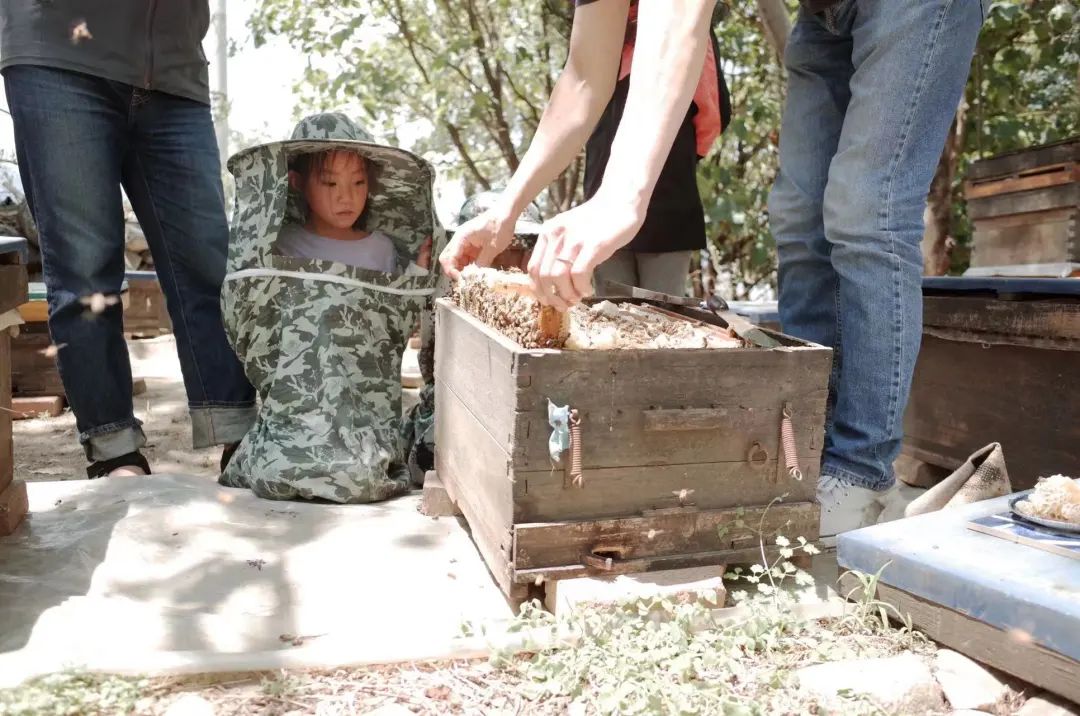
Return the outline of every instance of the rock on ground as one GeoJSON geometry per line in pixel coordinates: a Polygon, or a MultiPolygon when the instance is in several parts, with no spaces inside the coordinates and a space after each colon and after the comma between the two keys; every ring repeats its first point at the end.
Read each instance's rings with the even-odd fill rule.
{"type": "Polygon", "coordinates": [[[816,698],[829,709],[841,710],[855,699],[864,698],[887,712],[918,714],[944,710],[945,706],[943,691],[925,661],[912,653],[905,653],[895,657],[840,661],[805,667],[796,673],[801,688],[816,698]]]}
{"type": "Polygon", "coordinates": [[[1080,705],[1068,703],[1044,692],[1027,699],[1015,716],[1080,716],[1080,705]]]}
{"type": "Polygon", "coordinates": [[[164,711],[164,716],[215,716],[215,710],[212,704],[202,697],[194,693],[185,693],[178,698],[164,711]]]}
{"type": "Polygon", "coordinates": [[[364,716],[413,716],[414,712],[410,709],[397,703],[390,703],[382,706],[374,710],[366,712],[364,716]]]}
{"type": "Polygon", "coordinates": [[[934,674],[942,688],[949,703],[953,709],[991,711],[1009,695],[1009,688],[984,666],[961,654],[947,649],[940,649],[936,654],[934,662],[934,674]]]}

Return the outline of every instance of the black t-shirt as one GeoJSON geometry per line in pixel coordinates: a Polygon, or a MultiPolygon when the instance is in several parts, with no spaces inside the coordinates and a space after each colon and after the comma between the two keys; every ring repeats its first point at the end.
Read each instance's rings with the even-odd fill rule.
{"type": "MultiPolygon", "coordinates": [[[[695,127],[693,120],[698,109],[692,102],[674,140],[651,197],[642,228],[626,248],[635,252],[652,253],[699,250],[706,246],[704,212],[697,184],[696,172],[698,159],[695,127]]],[[[630,80],[629,75],[617,82],[613,95],[586,145],[586,164],[583,190],[585,199],[592,198],[599,189],[610,155],[611,145],[624,111],[630,80]]],[[[722,127],[727,127],[730,117],[729,95],[719,64],[719,50],[715,36],[710,29],[720,91],[722,127]]],[[[579,7],[597,0],[576,0],[579,7]]]]}

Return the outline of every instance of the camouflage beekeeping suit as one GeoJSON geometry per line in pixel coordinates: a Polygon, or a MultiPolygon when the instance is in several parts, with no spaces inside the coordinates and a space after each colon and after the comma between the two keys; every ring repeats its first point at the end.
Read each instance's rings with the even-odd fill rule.
{"type": "MultiPolygon", "coordinates": [[[[434,322],[430,305],[423,317],[421,329],[421,346],[419,354],[420,371],[425,384],[421,391],[419,401],[403,424],[403,438],[408,448],[408,466],[414,483],[420,485],[426,472],[434,467],[434,344],[435,338],[434,322]]],[[[543,221],[539,211],[529,204],[515,223],[514,236],[510,244],[501,256],[513,253],[523,255],[534,247],[543,221]]],[[[454,221],[453,230],[492,207],[499,196],[498,191],[486,191],[470,196],[462,205],[454,221]]]]}
{"type": "Polygon", "coordinates": [[[403,150],[375,144],[370,135],[341,114],[320,114],[301,121],[290,140],[254,147],[232,157],[228,165],[236,181],[236,200],[226,281],[221,294],[227,333],[261,399],[257,420],[219,479],[224,486],[249,487],[259,496],[272,499],[324,499],[342,503],[372,502],[393,497],[410,489],[401,434],[401,353],[422,309],[434,291],[436,275],[408,264],[429,237],[436,257],[446,239],[433,211],[431,167],[423,160],[403,150]],[[393,241],[400,262],[397,273],[387,274],[328,261],[288,258],[271,251],[283,222],[304,222],[303,200],[288,187],[288,167],[292,157],[331,149],[356,151],[373,163],[378,181],[368,201],[365,229],[384,232],[393,241]]]}

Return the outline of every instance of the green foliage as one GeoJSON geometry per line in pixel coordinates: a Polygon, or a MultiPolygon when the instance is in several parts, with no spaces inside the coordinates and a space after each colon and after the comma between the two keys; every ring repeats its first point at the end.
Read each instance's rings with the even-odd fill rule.
{"type": "Polygon", "coordinates": [[[699,165],[698,184],[705,209],[711,266],[720,273],[714,286],[705,285],[706,293],[714,288],[730,298],[748,298],[774,285],[776,268],[775,245],[768,227],[767,200],[778,166],[778,137],[784,97],[784,75],[779,59],[763,33],[755,0],[726,0],[714,26],[725,76],[731,94],[732,121],[711,152],[699,165]]]}
{"type": "MultiPolygon", "coordinates": [[[[814,713],[817,707],[799,688],[793,674],[801,666],[842,659],[888,655],[920,645],[909,627],[895,631],[872,600],[863,600],[844,618],[825,622],[799,618],[793,587],[812,585],[812,578],[789,561],[798,553],[813,555],[818,550],[801,537],[795,542],[777,535],[767,549],[776,556],[748,569],[734,568],[725,578],[751,587],[731,593],[739,609],[716,611],[709,607],[710,594],[701,594],[695,603],[682,603],[660,596],[635,599],[607,607],[585,609],[560,619],[542,610],[538,604],[526,604],[513,628],[531,634],[533,654],[520,658],[498,653],[493,660],[495,666],[521,684],[522,694],[538,705],[550,700],[572,701],[571,713],[626,714],[735,714],[814,713]]],[[[845,713],[867,713],[875,710],[855,702],[845,713]]],[[[763,555],[767,550],[764,536],[759,534],[763,555]]]]}
{"type": "MultiPolygon", "coordinates": [[[[463,0],[264,0],[249,23],[257,44],[270,35],[282,36],[311,59],[298,89],[304,111],[340,106],[356,107],[371,125],[392,140],[403,125],[419,131],[417,150],[435,158],[443,174],[464,180],[467,192],[505,182],[527,147],[565,57],[573,4],[570,0],[540,0],[529,2],[463,0]]],[[[784,95],[784,70],[763,33],[755,0],[720,0],[715,24],[723,67],[732,93],[733,121],[699,169],[699,184],[708,222],[710,268],[699,279],[705,291],[715,290],[738,299],[767,293],[775,284],[776,255],[767,220],[766,200],[777,170],[778,134],[784,95]]],[[[1080,5],[1077,0],[994,0],[982,33],[966,95],[964,138],[952,194],[955,209],[951,234],[963,245],[970,234],[963,207],[962,178],[970,161],[987,155],[1080,134],[1080,101],[1077,86],[1080,63],[1080,5]]],[[[580,160],[549,189],[546,212],[568,207],[579,198],[582,164],[580,160]]],[[[959,250],[954,268],[962,268],[966,256],[959,250]]]]}
{"type": "MultiPolygon", "coordinates": [[[[503,181],[515,169],[534,132],[557,75],[565,59],[573,4],[559,0],[521,3],[508,0],[454,2],[449,0],[266,0],[249,21],[257,45],[270,35],[280,35],[311,58],[298,89],[303,108],[356,106],[383,136],[394,139],[400,126],[412,123],[422,136],[415,150],[443,157],[439,170],[465,180],[470,191],[503,181]]],[[[574,196],[581,167],[576,165],[551,190],[551,201],[567,208],[574,196]]]]}
{"type": "Polygon", "coordinates": [[[0,691],[0,716],[108,716],[131,713],[144,690],[145,681],[77,672],[63,672],[36,679],[19,687],[0,691]]]}

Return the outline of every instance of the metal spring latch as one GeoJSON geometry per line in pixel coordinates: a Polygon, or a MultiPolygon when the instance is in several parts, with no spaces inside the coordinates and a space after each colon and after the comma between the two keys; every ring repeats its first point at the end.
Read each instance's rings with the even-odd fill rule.
{"type": "Polygon", "coordinates": [[[785,405],[783,409],[781,428],[781,439],[786,468],[790,477],[798,481],[802,481],[803,475],[799,467],[796,444],[796,440],[791,419],[792,415],[790,405],[785,405]]]}

